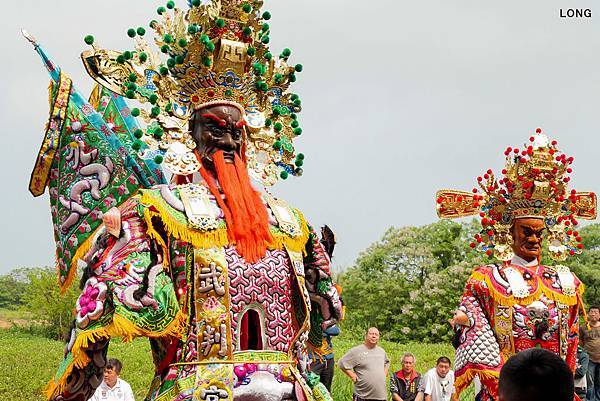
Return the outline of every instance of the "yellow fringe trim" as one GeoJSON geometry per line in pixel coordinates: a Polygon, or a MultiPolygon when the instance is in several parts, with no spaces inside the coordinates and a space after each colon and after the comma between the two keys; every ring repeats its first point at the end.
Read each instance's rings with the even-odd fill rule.
{"type": "Polygon", "coordinates": [[[463,374],[458,377],[455,377],[455,381],[454,385],[457,394],[457,398],[459,397],[461,392],[467,388],[471,383],[476,375],[480,377],[480,379],[499,379],[499,372],[492,371],[488,370],[474,369],[467,369],[463,374]]]}
{"type": "Polygon", "coordinates": [[[155,213],[148,212],[144,211],[143,219],[146,224],[146,234],[151,238],[158,242],[161,248],[162,256],[162,264],[164,269],[168,271],[170,269],[169,262],[169,248],[162,237],[155,229],[152,223],[152,217],[154,217],[155,213]]]}
{"type": "Polygon", "coordinates": [[[129,341],[137,337],[143,336],[152,338],[170,336],[181,338],[185,330],[187,318],[187,315],[180,310],[170,324],[162,331],[158,332],[148,331],[140,328],[121,315],[115,313],[111,323],[107,326],[92,330],[79,333],[72,348],[71,353],[73,357],[73,362],[66,369],[62,376],[57,382],[52,380],[48,383],[43,391],[48,400],[61,393],[65,390],[67,380],[74,367],[82,369],[91,361],[85,352],[90,344],[102,339],[121,336],[125,342],[129,341]]]}
{"type": "Polygon", "coordinates": [[[517,304],[526,305],[539,299],[539,297],[542,293],[551,300],[571,306],[578,304],[578,295],[581,296],[584,290],[584,286],[580,285],[575,295],[567,295],[558,293],[544,285],[541,279],[537,278],[537,288],[535,292],[524,298],[517,298],[512,295],[505,295],[498,291],[493,285],[489,276],[480,272],[476,271],[471,274],[470,280],[482,281],[486,283],[494,300],[494,302],[502,306],[513,306],[517,304]]]}
{"type": "MultiPolygon", "coordinates": [[[[164,246],[164,240],[157,231],[152,220],[156,216],[163,224],[168,235],[180,240],[190,243],[197,248],[202,248],[223,247],[235,242],[229,240],[226,228],[221,228],[204,232],[192,229],[188,225],[177,220],[167,208],[163,200],[157,199],[147,191],[141,191],[141,197],[140,201],[144,207],[143,211],[144,215],[144,220],[148,228],[147,234],[164,246]],[[151,211],[149,206],[154,207],[157,211],[151,211]]],[[[273,240],[268,244],[268,248],[282,250],[286,248],[295,252],[301,252],[306,256],[306,244],[309,238],[309,228],[302,214],[295,208],[301,229],[301,234],[295,238],[283,233],[272,234],[273,240]]]]}
{"type": "Polygon", "coordinates": [[[78,260],[83,258],[87,253],[93,245],[93,241],[97,231],[103,225],[101,225],[95,229],[77,249],[73,257],[70,262],[70,269],[68,273],[67,277],[64,283],[60,283],[60,274],[58,279],[58,283],[60,290],[61,294],[63,296],[72,283],[76,275],[78,268],[77,264],[78,260]]]}
{"type": "Polygon", "coordinates": [[[92,90],[89,97],[88,102],[94,109],[95,110],[97,110],[100,103],[101,97],[101,86],[97,83],[92,90]]]}
{"type": "Polygon", "coordinates": [[[51,107],[53,104],[53,90],[55,85],[54,80],[51,80],[48,86],[48,102],[50,105],[51,107]]]}

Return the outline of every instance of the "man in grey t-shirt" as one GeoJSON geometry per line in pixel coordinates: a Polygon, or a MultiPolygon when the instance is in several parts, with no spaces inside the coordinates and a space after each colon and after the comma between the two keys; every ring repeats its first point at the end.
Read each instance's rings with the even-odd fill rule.
{"type": "Polygon", "coordinates": [[[367,330],[364,344],[359,345],[351,349],[339,360],[338,365],[343,372],[354,382],[354,390],[353,401],[383,401],[387,399],[387,391],[386,380],[388,373],[390,362],[385,351],[377,345],[379,340],[380,334],[378,328],[372,327],[367,330]]]}

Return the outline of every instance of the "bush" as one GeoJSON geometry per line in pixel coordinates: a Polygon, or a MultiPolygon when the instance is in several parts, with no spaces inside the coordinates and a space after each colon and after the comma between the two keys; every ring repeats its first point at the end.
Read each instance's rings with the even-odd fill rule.
{"type": "Polygon", "coordinates": [[[447,321],[451,316],[458,303],[466,281],[473,267],[481,263],[482,257],[467,245],[467,240],[477,228],[476,222],[462,224],[446,221],[442,221],[422,227],[390,228],[381,239],[360,255],[355,265],[340,275],[339,281],[344,290],[343,294],[348,312],[343,327],[353,332],[363,333],[368,326],[377,326],[385,339],[404,342],[413,341],[439,342],[450,338],[451,331],[447,321]]]}
{"type": "Polygon", "coordinates": [[[57,283],[56,272],[51,268],[46,267],[44,268],[37,268],[28,270],[27,277],[27,284],[23,297],[24,306],[31,314],[36,323],[44,326],[43,332],[50,338],[64,340],[67,338],[74,316],[74,310],[79,291],[76,285],[72,285],[62,296],[57,283]]]}
{"type": "Polygon", "coordinates": [[[0,276],[0,308],[15,310],[19,308],[23,305],[23,295],[28,284],[27,275],[28,269],[16,269],[8,274],[0,276]]]}

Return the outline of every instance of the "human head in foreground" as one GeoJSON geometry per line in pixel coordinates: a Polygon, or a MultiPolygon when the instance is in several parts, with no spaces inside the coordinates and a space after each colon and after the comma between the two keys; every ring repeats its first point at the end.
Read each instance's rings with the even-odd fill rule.
{"type": "Polygon", "coordinates": [[[451,366],[451,362],[450,359],[444,356],[442,356],[437,359],[436,364],[436,371],[439,377],[443,378],[447,375],[450,370],[451,366]]]}
{"type": "Polygon", "coordinates": [[[104,370],[104,381],[107,386],[111,388],[115,386],[120,375],[122,368],[122,362],[115,358],[108,359],[108,361],[106,366],[104,370]]]}
{"type": "Polygon", "coordinates": [[[406,376],[410,374],[414,371],[416,360],[416,359],[413,353],[407,352],[402,356],[401,361],[402,370],[406,376]]]}
{"type": "Polygon", "coordinates": [[[365,335],[365,345],[370,348],[377,346],[380,337],[380,333],[377,327],[370,327],[367,331],[365,335]]]}
{"type": "Polygon", "coordinates": [[[573,373],[563,359],[557,355],[544,349],[532,348],[513,355],[505,364],[500,372],[499,385],[499,401],[574,401],[574,384],[573,373]]]}
{"type": "Polygon", "coordinates": [[[592,305],[589,309],[588,314],[588,320],[592,323],[597,323],[600,319],[600,306],[596,305],[592,305]]]}

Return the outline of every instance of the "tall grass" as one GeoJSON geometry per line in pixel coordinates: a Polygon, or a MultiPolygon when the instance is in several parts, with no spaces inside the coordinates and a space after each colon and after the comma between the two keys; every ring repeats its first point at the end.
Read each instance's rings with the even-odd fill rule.
{"type": "MultiPolygon", "coordinates": [[[[16,328],[8,330],[0,330],[0,392],[0,400],[19,400],[42,401],[41,389],[54,374],[63,354],[63,343],[25,332],[21,329],[16,328]]],[[[152,378],[153,367],[149,344],[145,339],[138,339],[130,343],[123,343],[119,340],[112,340],[109,350],[109,357],[116,357],[124,363],[122,378],[131,384],[137,401],[143,400],[152,378]]],[[[423,373],[434,365],[437,358],[443,355],[453,358],[453,348],[446,344],[424,344],[420,343],[400,344],[382,341],[381,345],[386,351],[392,363],[392,371],[399,370],[401,354],[408,351],[415,354],[417,359],[417,370],[423,373]]],[[[352,383],[340,370],[336,369],[332,390],[334,401],[350,401],[352,394],[352,383]]],[[[357,344],[356,340],[342,338],[334,340],[337,358],[353,346],[357,344]]],[[[465,392],[461,400],[473,400],[472,392],[465,392]]]]}

